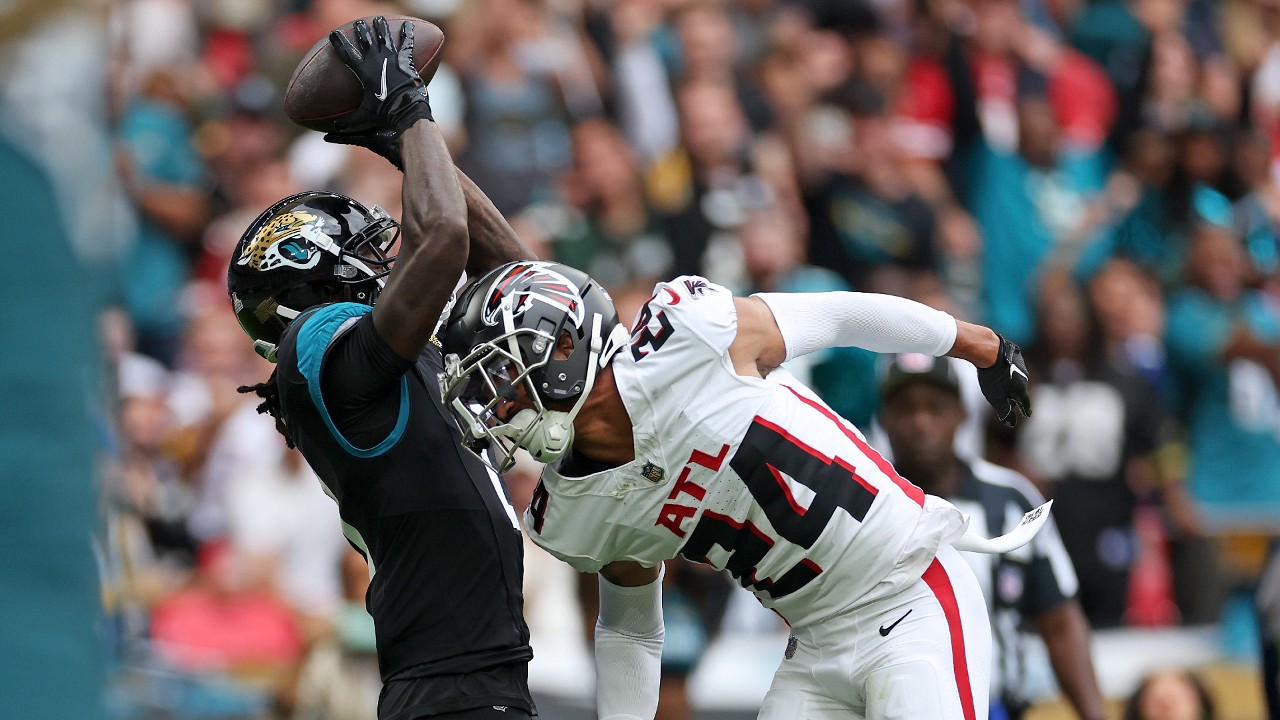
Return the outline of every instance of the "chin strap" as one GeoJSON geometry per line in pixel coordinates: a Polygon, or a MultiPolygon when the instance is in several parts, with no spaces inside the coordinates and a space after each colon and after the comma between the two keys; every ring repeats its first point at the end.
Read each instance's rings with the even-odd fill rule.
{"type": "Polygon", "coordinates": [[[493,430],[493,435],[509,437],[519,446],[527,450],[534,459],[543,463],[553,462],[563,456],[572,444],[573,434],[572,419],[568,413],[557,411],[546,411],[540,416],[536,410],[527,408],[519,411],[506,426],[493,430]]]}

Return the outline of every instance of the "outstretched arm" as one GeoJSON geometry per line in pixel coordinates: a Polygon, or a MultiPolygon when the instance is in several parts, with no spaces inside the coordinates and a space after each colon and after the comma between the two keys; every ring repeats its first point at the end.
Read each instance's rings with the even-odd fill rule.
{"type": "Polygon", "coordinates": [[[737,373],[763,376],[787,360],[825,348],[852,346],[882,353],[921,353],[936,356],[946,355],[966,360],[979,367],[979,378],[986,396],[1005,424],[1016,424],[1015,403],[1029,416],[1030,404],[1026,389],[1027,373],[1019,349],[985,326],[956,320],[948,314],[900,297],[870,293],[828,292],[824,293],[762,293],[746,298],[735,298],[738,331],[729,351],[737,373]]]}
{"type": "MultiPolygon", "coordinates": [[[[468,230],[470,234],[470,253],[466,268],[469,277],[478,277],[507,262],[534,258],[533,254],[521,241],[510,225],[481,189],[460,170],[456,170],[466,203],[468,230]]],[[[331,133],[324,136],[327,142],[364,147],[382,156],[402,172],[406,172],[400,135],[393,130],[383,129],[351,134],[331,133]]]]}
{"type": "Polygon", "coordinates": [[[849,292],[820,293],[764,293],[734,300],[738,313],[738,336],[729,352],[735,358],[769,371],[787,360],[829,347],[855,346],[876,352],[892,353],[915,352],[936,356],[949,355],[970,361],[977,367],[987,367],[996,362],[999,343],[997,335],[987,327],[956,320],[947,314],[914,301],[889,295],[849,292]]]}
{"type": "Polygon", "coordinates": [[[470,277],[478,277],[503,264],[518,260],[533,259],[534,255],[521,241],[514,230],[481,189],[459,169],[457,173],[466,202],[468,231],[470,236],[470,250],[466,270],[470,277]]]}
{"type": "Polygon", "coordinates": [[[417,358],[427,343],[468,260],[468,219],[466,202],[444,140],[434,122],[420,120],[402,135],[401,143],[405,166],[401,247],[393,270],[373,312],[373,320],[378,333],[398,355],[407,359],[417,358]]]}
{"type": "Polygon", "coordinates": [[[398,40],[393,39],[386,18],[378,15],[371,24],[361,19],[354,22],[354,42],[335,29],[328,37],[336,53],[361,83],[363,96],[360,106],[343,120],[350,127],[373,127],[390,139],[398,139],[405,170],[400,248],[396,262],[372,313],[374,328],[391,349],[403,359],[416,359],[427,343],[468,259],[467,210],[459,180],[441,134],[433,121],[426,86],[415,68],[413,23],[403,22],[398,40]]]}
{"type": "Polygon", "coordinates": [[[661,602],[661,566],[646,568],[634,562],[614,561],[600,570],[600,609],[595,632],[595,650],[597,713],[600,720],[651,720],[657,712],[664,630],[661,602]]]}

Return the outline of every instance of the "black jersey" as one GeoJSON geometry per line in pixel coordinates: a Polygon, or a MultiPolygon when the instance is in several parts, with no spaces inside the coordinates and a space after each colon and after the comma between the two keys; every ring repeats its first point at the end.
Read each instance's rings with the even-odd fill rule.
{"type": "MultiPolygon", "coordinates": [[[[347,538],[368,560],[372,578],[365,603],[375,622],[380,672],[390,687],[407,679],[437,679],[430,686],[447,695],[474,684],[456,681],[461,675],[494,676],[494,667],[514,666],[512,683],[523,684],[525,665],[532,656],[522,612],[522,539],[501,480],[482,462],[460,446],[461,434],[442,404],[438,374],[443,370],[440,349],[430,343],[415,363],[400,358],[375,331],[369,305],[337,303],[310,311],[293,322],[279,345],[277,374],[283,417],[296,444],[338,505],[347,538]]],[[[481,695],[479,704],[523,706],[520,697],[481,695]]],[[[457,698],[435,697],[434,713],[458,708],[457,698]]]]}

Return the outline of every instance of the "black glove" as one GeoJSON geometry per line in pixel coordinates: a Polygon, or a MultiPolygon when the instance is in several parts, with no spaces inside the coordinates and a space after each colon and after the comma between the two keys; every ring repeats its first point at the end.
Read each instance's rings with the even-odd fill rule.
{"type": "Polygon", "coordinates": [[[339,31],[330,32],[329,39],[336,52],[361,83],[364,93],[360,107],[341,121],[340,134],[362,134],[368,131],[391,131],[396,139],[419,119],[432,119],[426,86],[413,64],[413,22],[405,21],[401,26],[399,47],[391,40],[389,26],[384,16],[373,18],[373,32],[364,20],[354,22],[356,45],[339,31]]]}
{"type": "Polygon", "coordinates": [[[385,158],[399,170],[404,171],[400,147],[399,134],[392,130],[376,130],[363,133],[344,134],[340,133],[328,133],[323,138],[326,142],[364,147],[385,158]]]}
{"type": "Polygon", "coordinates": [[[1027,369],[1019,347],[997,335],[1000,345],[997,361],[991,367],[978,369],[978,378],[983,394],[995,410],[998,418],[1005,426],[1012,427],[1017,424],[1017,416],[1013,409],[1015,404],[1027,418],[1031,416],[1027,369]]]}

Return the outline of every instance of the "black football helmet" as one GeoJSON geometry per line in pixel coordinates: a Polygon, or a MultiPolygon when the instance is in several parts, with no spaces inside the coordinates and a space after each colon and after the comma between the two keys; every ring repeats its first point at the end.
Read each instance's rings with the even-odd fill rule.
{"type": "Polygon", "coordinates": [[[513,446],[523,447],[541,462],[551,462],[567,452],[573,437],[572,423],[589,394],[599,371],[628,340],[628,330],[620,324],[611,298],[599,284],[584,273],[563,264],[539,261],[520,261],[501,266],[468,285],[453,306],[442,341],[446,367],[442,380],[445,401],[452,408],[472,451],[491,450],[500,473],[514,464],[513,446]],[[534,409],[523,409],[505,422],[496,415],[499,402],[522,396],[534,409]]]}
{"type": "Polygon", "coordinates": [[[367,208],[353,199],[335,193],[310,191],[287,197],[267,209],[245,230],[229,262],[228,290],[235,314],[245,332],[253,339],[256,352],[274,363],[276,347],[290,322],[312,306],[337,301],[350,301],[372,305],[380,293],[394,257],[387,255],[399,238],[399,225],[379,207],[367,208]]]}

